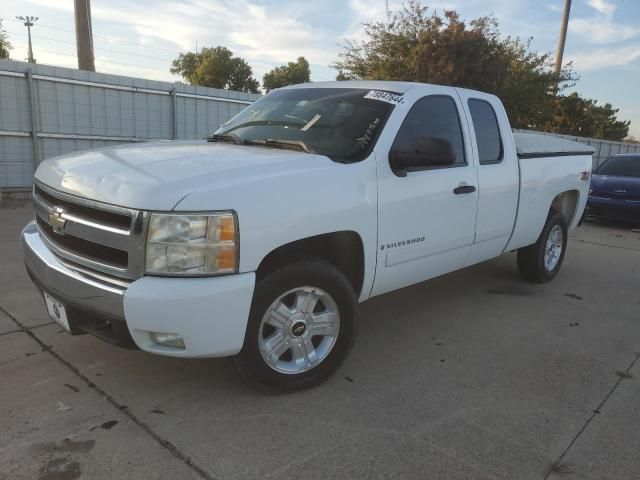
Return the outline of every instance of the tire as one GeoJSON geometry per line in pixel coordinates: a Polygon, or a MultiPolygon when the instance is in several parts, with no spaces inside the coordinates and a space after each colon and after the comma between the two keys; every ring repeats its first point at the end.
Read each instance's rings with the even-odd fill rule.
{"type": "Polygon", "coordinates": [[[551,210],[548,216],[547,221],[536,243],[518,250],[517,261],[519,271],[521,276],[526,280],[537,283],[545,283],[551,281],[556,275],[560,269],[563,262],[566,250],[568,228],[567,223],[563,215],[555,210],[551,210]],[[558,238],[560,234],[562,238],[558,238]],[[553,251],[549,249],[553,247],[553,251]]]}
{"type": "Polygon", "coordinates": [[[340,366],[348,354],[357,335],[358,313],[357,297],[351,284],[344,274],[330,264],[321,260],[301,260],[270,273],[256,285],[243,346],[239,354],[230,360],[241,377],[251,385],[273,393],[294,391],[314,387],[329,378],[340,366]]]}

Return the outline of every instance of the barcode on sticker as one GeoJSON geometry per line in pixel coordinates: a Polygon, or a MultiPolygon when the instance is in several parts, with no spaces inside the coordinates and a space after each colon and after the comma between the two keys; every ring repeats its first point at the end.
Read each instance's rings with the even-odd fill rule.
{"type": "Polygon", "coordinates": [[[404,103],[404,99],[402,95],[390,92],[379,90],[370,90],[363,98],[378,100],[397,105],[404,103]]]}

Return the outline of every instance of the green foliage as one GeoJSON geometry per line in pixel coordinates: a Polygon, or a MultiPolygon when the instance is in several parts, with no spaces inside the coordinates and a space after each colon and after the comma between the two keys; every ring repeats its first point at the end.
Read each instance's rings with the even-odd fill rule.
{"type": "MultiPolygon", "coordinates": [[[[552,69],[553,56],[530,51],[530,40],[501,36],[496,19],[492,17],[480,17],[465,24],[454,10],[446,10],[443,15],[432,13],[417,0],[410,0],[398,13],[388,12],[386,20],[364,24],[365,40],[359,42],[347,41],[333,66],[338,72],[337,80],[362,79],[411,81],[465,87],[495,94],[503,101],[513,127],[552,131],[557,131],[561,126],[555,119],[557,104],[556,93],[573,85],[577,78],[570,66],[563,69],[557,78],[552,69]]],[[[616,110],[606,105],[593,110],[591,131],[606,138],[617,139],[628,123],[615,121],[616,110]]]]}
{"type": "Polygon", "coordinates": [[[306,83],[310,81],[310,69],[308,61],[303,57],[299,57],[296,62],[288,62],[288,64],[276,67],[264,75],[263,80],[263,87],[267,92],[273,89],[279,88],[284,86],[302,83],[306,83]]]}
{"type": "Polygon", "coordinates": [[[13,48],[11,44],[8,40],[8,37],[6,32],[2,26],[2,21],[0,18],[0,59],[8,59],[10,55],[10,51],[13,48]]]}
{"type": "Polygon", "coordinates": [[[232,51],[225,47],[219,46],[213,48],[204,48],[198,53],[193,52],[181,53],[177,59],[173,60],[170,72],[174,74],[179,74],[192,85],[196,85],[255,93],[258,93],[259,83],[253,76],[252,69],[246,61],[239,57],[234,57],[232,51]]]}
{"type": "Polygon", "coordinates": [[[630,122],[617,120],[618,109],[614,109],[611,104],[607,103],[603,106],[597,105],[597,101],[581,97],[576,91],[570,95],[557,98],[556,112],[551,130],[557,133],[619,141],[628,136],[630,122]]]}

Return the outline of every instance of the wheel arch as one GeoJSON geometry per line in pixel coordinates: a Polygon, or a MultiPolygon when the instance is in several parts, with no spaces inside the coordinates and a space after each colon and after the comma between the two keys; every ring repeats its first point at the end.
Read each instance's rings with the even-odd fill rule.
{"type": "Polygon", "coordinates": [[[580,193],[578,190],[568,190],[557,195],[553,200],[550,207],[550,211],[553,210],[560,212],[564,217],[568,226],[573,225],[575,218],[574,218],[577,210],[580,193]]]}
{"type": "Polygon", "coordinates": [[[302,259],[314,258],[326,261],[342,272],[350,281],[357,296],[361,295],[363,286],[365,270],[364,243],[359,233],[349,230],[344,230],[302,238],[280,246],[271,251],[263,257],[256,271],[256,283],[271,272],[286,265],[302,259]]]}

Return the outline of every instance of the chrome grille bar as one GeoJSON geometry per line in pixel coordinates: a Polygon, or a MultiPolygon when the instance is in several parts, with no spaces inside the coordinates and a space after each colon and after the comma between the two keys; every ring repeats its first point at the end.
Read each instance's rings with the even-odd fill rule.
{"type": "Polygon", "coordinates": [[[147,219],[146,212],[131,209],[95,201],[58,191],[36,181],[34,185],[33,198],[39,232],[49,249],[60,258],[95,272],[98,278],[98,272],[115,277],[133,280],[142,276],[144,267],[144,235],[147,219]]]}

